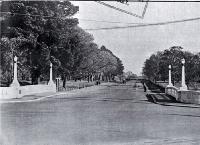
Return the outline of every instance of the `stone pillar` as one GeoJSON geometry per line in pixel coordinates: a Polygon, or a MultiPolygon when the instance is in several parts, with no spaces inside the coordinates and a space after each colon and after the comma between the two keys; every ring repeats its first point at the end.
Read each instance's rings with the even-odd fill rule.
{"type": "Polygon", "coordinates": [[[185,59],[182,59],[182,77],[180,90],[187,90],[187,87],[185,83],[185,59]]]}
{"type": "Polygon", "coordinates": [[[173,85],[171,79],[171,65],[169,65],[169,81],[168,79],[169,83],[167,87],[172,87],[173,85]]]}
{"type": "Polygon", "coordinates": [[[17,78],[17,58],[15,55],[14,60],[14,68],[13,81],[10,86],[13,87],[19,87],[20,85],[17,78]]]}
{"type": "Polygon", "coordinates": [[[50,63],[50,79],[48,83],[48,85],[54,85],[53,78],[52,67],[52,63],[50,63]]]}

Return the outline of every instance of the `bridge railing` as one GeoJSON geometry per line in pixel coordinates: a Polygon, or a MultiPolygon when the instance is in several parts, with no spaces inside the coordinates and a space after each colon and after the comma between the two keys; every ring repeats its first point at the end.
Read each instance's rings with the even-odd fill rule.
{"type": "Polygon", "coordinates": [[[11,87],[0,87],[0,99],[6,99],[17,98],[21,98],[22,96],[29,95],[37,93],[52,92],[56,92],[56,86],[54,85],[45,85],[39,84],[41,85],[29,85],[25,86],[11,87]]]}
{"type": "Polygon", "coordinates": [[[171,87],[167,86],[165,89],[165,93],[174,97],[177,99],[178,99],[178,91],[179,89],[173,86],[169,86],[171,87]]]}

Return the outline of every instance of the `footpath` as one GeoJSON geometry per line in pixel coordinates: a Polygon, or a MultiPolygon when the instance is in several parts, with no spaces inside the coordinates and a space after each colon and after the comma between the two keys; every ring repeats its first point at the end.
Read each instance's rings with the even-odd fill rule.
{"type": "Polygon", "coordinates": [[[53,97],[61,95],[65,95],[75,93],[80,93],[85,90],[89,91],[89,90],[93,91],[92,90],[99,87],[100,86],[110,85],[114,83],[106,82],[104,83],[99,84],[101,85],[94,85],[82,88],[73,89],[73,90],[60,91],[55,93],[56,92],[49,92],[41,93],[37,93],[29,95],[26,95],[20,98],[4,99],[0,100],[0,104],[3,103],[17,103],[30,102],[39,101],[44,99],[53,97]]]}

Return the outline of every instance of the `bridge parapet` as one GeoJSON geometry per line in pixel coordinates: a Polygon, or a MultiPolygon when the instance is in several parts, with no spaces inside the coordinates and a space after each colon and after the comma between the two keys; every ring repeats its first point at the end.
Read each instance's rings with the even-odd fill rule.
{"type": "Polygon", "coordinates": [[[173,86],[167,86],[165,89],[165,93],[172,96],[176,98],[177,101],[178,98],[178,93],[179,89],[173,86]]]}

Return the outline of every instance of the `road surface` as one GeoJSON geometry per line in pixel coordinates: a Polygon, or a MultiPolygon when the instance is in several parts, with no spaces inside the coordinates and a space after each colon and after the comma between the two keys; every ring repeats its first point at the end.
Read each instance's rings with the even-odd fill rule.
{"type": "Polygon", "coordinates": [[[6,145],[138,145],[143,144],[154,145],[152,144],[159,145],[173,144],[180,145],[200,144],[200,107],[184,104],[172,103],[168,105],[164,105],[152,103],[147,100],[146,95],[143,91],[143,88],[134,88],[135,83],[133,81],[124,85],[116,84],[110,84],[82,89],[77,91],[73,91],[69,94],[57,96],[39,101],[18,103],[5,103],[1,105],[1,144],[6,145]]]}

